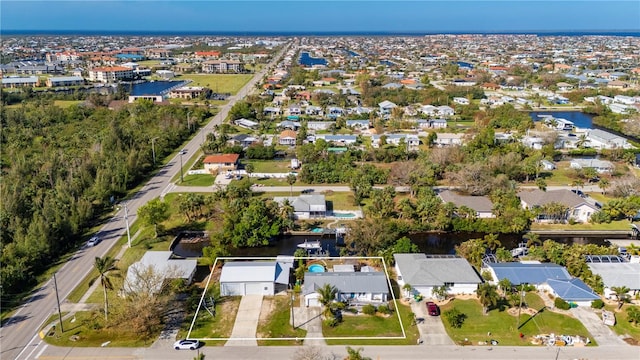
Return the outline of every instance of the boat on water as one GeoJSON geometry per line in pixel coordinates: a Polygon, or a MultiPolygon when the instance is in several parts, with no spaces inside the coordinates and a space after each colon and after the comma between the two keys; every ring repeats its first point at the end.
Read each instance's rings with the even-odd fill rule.
{"type": "Polygon", "coordinates": [[[304,241],[306,242],[297,245],[297,247],[304,249],[311,250],[321,249],[321,244],[319,240],[314,241],[310,242],[306,240],[304,241]]]}
{"type": "Polygon", "coordinates": [[[522,242],[518,244],[518,247],[511,250],[511,253],[514,258],[528,255],[528,250],[529,250],[526,243],[522,242]]]}

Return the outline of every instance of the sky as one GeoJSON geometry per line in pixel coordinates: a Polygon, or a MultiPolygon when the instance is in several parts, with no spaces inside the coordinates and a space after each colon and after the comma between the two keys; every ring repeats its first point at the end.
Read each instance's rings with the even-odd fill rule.
{"type": "Polygon", "coordinates": [[[139,32],[236,32],[240,33],[271,32],[342,32],[346,33],[369,32],[413,33],[430,32],[544,32],[579,31],[607,32],[618,31],[640,31],[640,0],[573,0],[567,1],[545,0],[530,1],[518,0],[469,0],[465,1],[397,0],[325,0],[321,1],[307,0],[237,0],[233,1],[207,0],[192,1],[174,0],[167,1],[145,0],[87,0],[65,1],[1,0],[0,5],[0,31],[21,30],[139,32]]]}

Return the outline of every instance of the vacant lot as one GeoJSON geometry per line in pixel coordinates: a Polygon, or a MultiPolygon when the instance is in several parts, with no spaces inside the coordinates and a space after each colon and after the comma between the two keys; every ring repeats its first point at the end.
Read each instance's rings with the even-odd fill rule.
{"type": "Polygon", "coordinates": [[[188,86],[201,86],[209,88],[214,92],[219,93],[228,93],[235,94],[254,76],[251,74],[188,74],[175,77],[174,80],[193,80],[188,86]]]}

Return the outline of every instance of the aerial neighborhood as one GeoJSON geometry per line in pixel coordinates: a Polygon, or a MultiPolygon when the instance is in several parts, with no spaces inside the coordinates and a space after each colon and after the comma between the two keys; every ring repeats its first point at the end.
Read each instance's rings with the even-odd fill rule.
{"type": "Polygon", "coordinates": [[[3,36],[0,72],[2,84],[2,242],[0,255],[2,290],[11,296],[11,305],[24,300],[25,288],[44,280],[50,265],[76,250],[88,254],[87,276],[70,287],[40,332],[45,342],[57,347],[161,347],[169,349],[278,345],[295,347],[335,345],[468,346],[490,349],[497,346],[620,347],[636,353],[640,340],[640,181],[640,38],[628,36],[458,35],[390,37],[180,36],[3,36]]]}

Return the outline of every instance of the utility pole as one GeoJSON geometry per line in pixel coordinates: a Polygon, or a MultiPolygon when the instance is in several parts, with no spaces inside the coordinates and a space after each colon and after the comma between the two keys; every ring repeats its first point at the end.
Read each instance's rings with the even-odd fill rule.
{"type": "Polygon", "coordinates": [[[180,153],[180,181],[182,184],[183,180],[183,166],[182,157],[186,152],[187,151],[181,150],[180,153]]]}
{"type": "Polygon", "coordinates": [[[58,308],[59,321],[61,332],[62,334],[64,331],[63,326],[61,313],[59,296],[58,291],[56,276],[55,272],[53,275],[55,291],[56,293],[56,297],[58,308]]]}
{"type": "Polygon", "coordinates": [[[124,207],[125,217],[124,215],[125,220],[127,235],[128,243],[128,247],[131,248],[131,240],[129,223],[128,218],[128,213],[127,202],[126,204],[125,202],[124,207]]]}
{"type": "Polygon", "coordinates": [[[291,312],[292,326],[295,331],[295,327],[294,310],[294,306],[295,293],[292,293],[291,298],[291,312]]]}
{"type": "Polygon", "coordinates": [[[520,318],[522,305],[523,301],[524,289],[523,285],[521,283],[519,291],[520,293],[520,301],[518,309],[517,324],[517,329],[519,329],[520,325],[520,318]]]}

